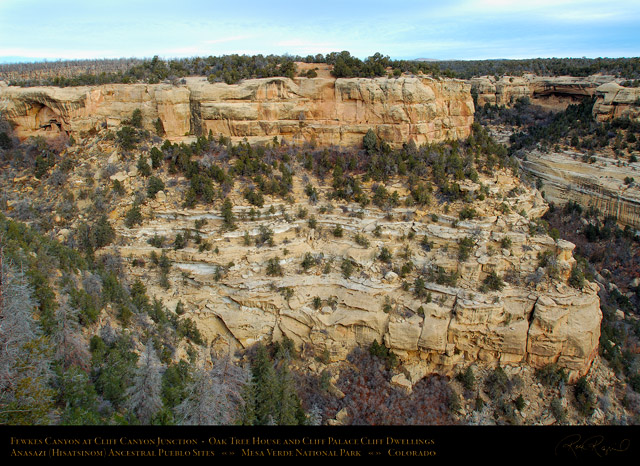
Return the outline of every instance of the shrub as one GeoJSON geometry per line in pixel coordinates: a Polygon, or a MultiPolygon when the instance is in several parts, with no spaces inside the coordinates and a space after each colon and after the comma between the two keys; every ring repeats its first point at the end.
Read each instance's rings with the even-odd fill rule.
{"type": "Polygon", "coordinates": [[[569,279],[568,280],[568,284],[572,287],[578,289],[583,289],[585,282],[585,277],[581,267],[576,265],[575,264],[572,268],[569,279]]]}
{"type": "Polygon", "coordinates": [[[160,167],[161,167],[162,163],[164,159],[164,155],[162,151],[156,147],[153,147],[150,152],[150,154],[152,162],[152,168],[156,169],[160,167]]]}
{"type": "Polygon", "coordinates": [[[563,408],[561,400],[555,397],[550,404],[551,411],[554,416],[559,423],[563,423],[566,422],[567,416],[567,411],[563,408]]]}
{"type": "Polygon", "coordinates": [[[383,247],[380,252],[377,259],[383,262],[390,263],[392,258],[392,253],[387,249],[389,248],[383,247]]]}
{"type": "Polygon", "coordinates": [[[462,220],[472,219],[476,217],[478,215],[477,214],[476,210],[470,207],[464,207],[459,213],[459,219],[462,220]]]}
{"type": "Polygon", "coordinates": [[[274,242],[273,243],[273,238],[274,234],[272,230],[263,225],[260,225],[258,234],[255,241],[257,246],[261,246],[264,245],[273,246],[274,242]]]}
{"type": "Polygon", "coordinates": [[[268,259],[266,271],[267,275],[272,276],[282,276],[283,274],[283,269],[281,265],[280,264],[280,258],[278,257],[268,259]]]}
{"type": "Polygon", "coordinates": [[[475,377],[471,365],[464,370],[466,371],[461,372],[456,375],[456,379],[463,385],[465,389],[470,390],[474,389],[475,383],[475,377]]]}
{"type": "Polygon", "coordinates": [[[142,215],[140,210],[140,206],[138,204],[134,204],[127,212],[125,215],[125,225],[127,228],[131,228],[142,223],[142,215]]]}
{"type": "Polygon", "coordinates": [[[165,185],[163,181],[157,177],[153,176],[149,178],[147,189],[147,194],[149,198],[154,198],[159,191],[163,191],[165,189],[165,185]]]}
{"type": "Polygon", "coordinates": [[[341,266],[342,276],[346,279],[350,278],[350,277],[354,271],[355,267],[355,266],[352,260],[345,257],[342,261],[341,266]]]}
{"type": "Polygon", "coordinates": [[[550,387],[558,387],[562,384],[566,383],[568,379],[567,375],[564,369],[559,367],[554,364],[549,364],[535,371],[535,374],[538,380],[544,385],[550,387]]]}
{"type": "Polygon", "coordinates": [[[366,236],[359,233],[357,234],[356,234],[354,239],[357,244],[363,247],[368,248],[370,245],[370,243],[366,236]]]}
{"type": "Polygon", "coordinates": [[[233,213],[232,207],[233,207],[231,202],[229,198],[225,198],[221,210],[221,215],[223,219],[223,229],[227,230],[231,230],[235,229],[235,217],[233,213]]]}
{"type": "Polygon", "coordinates": [[[489,395],[496,400],[501,398],[504,394],[508,393],[511,389],[511,384],[507,375],[502,368],[498,366],[493,372],[489,374],[485,381],[485,387],[489,395]]]}
{"type": "Polygon", "coordinates": [[[316,260],[311,253],[307,252],[305,255],[301,264],[302,268],[306,271],[317,264],[316,260]]]}
{"type": "Polygon", "coordinates": [[[381,344],[376,340],[373,340],[369,348],[369,353],[373,356],[383,359],[388,370],[398,366],[399,362],[397,355],[391,351],[385,346],[381,344]]]}
{"type": "Polygon", "coordinates": [[[132,150],[139,141],[137,132],[134,128],[124,125],[116,134],[116,139],[119,146],[124,150],[132,150]]]}
{"type": "Polygon", "coordinates": [[[141,155],[140,154],[137,164],[138,173],[142,176],[146,177],[150,176],[152,172],[150,167],[146,160],[146,158],[141,155]]]}
{"type": "Polygon", "coordinates": [[[474,245],[473,239],[469,237],[466,237],[458,241],[459,252],[458,250],[458,259],[461,261],[466,261],[469,257],[472,249],[474,245]]]}
{"type": "Polygon", "coordinates": [[[505,284],[503,280],[499,277],[495,271],[491,271],[483,281],[483,284],[481,288],[482,291],[488,290],[491,291],[500,291],[504,288],[505,284]]]}
{"type": "Polygon", "coordinates": [[[131,126],[135,127],[136,128],[142,128],[142,113],[140,109],[135,109],[132,114],[132,116],[130,122],[131,126]]]}
{"type": "Polygon", "coordinates": [[[586,378],[583,375],[577,382],[574,388],[575,401],[579,412],[586,417],[590,416],[595,409],[595,394],[586,378]]]}

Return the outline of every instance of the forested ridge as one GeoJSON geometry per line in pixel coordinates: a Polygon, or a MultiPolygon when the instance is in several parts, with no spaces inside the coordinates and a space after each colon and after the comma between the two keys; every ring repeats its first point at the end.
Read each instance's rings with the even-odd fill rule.
{"type": "MultiPolygon", "coordinates": [[[[600,73],[627,79],[631,85],[640,79],[640,58],[544,58],[517,60],[455,60],[439,61],[395,60],[378,52],[362,60],[346,51],[304,56],[280,55],[233,55],[181,58],[134,58],[56,61],[8,64],[0,65],[0,79],[17,86],[66,86],[97,85],[111,83],[151,83],[168,82],[178,85],[181,79],[190,76],[206,76],[210,82],[223,82],[230,84],[246,79],[280,76],[293,78],[296,73],[295,62],[316,63],[325,63],[333,66],[332,74],[337,78],[395,76],[407,73],[466,79],[487,75],[510,75],[514,76],[531,73],[541,76],[587,76],[600,73]]],[[[314,70],[309,70],[304,76],[314,77],[314,70]]]]}

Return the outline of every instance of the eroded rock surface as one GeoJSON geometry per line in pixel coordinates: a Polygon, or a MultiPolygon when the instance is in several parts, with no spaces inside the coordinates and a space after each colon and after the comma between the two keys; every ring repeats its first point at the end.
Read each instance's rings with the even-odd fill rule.
{"type": "Polygon", "coordinates": [[[485,76],[471,79],[472,92],[477,96],[477,106],[483,106],[487,104],[501,106],[510,106],[522,98],[528,98],[531,103],[552,110],[563,110],[570,104],[578,103],[585,97],[596,97],[593,111],[596,118],[601,121],[622,116],[638,117],[638,102],[639,90],[635,88],[626,88],[620,85],[621,80],[612,76],[598,75],[583,77],[562,76],[556,77],[542,77],[530,74],[526,74],[521,77],[505,76],[498,78],[491,76],[485,76]]]}
{"type": "Polygon", "coordinates": [[[318,144],[348,146],[361,145],[363,137],[369,129],[373,129],[379,137],[394,146],[413,140],[418,144],[468,137],[475,113],[468,83],[458,80],[419,77],[338,79],[327,77],[289,79],[277,77],[242,81],[238,84],[210,83],[204,78],[187,78],[184,85],[156,84],[113,84],[100,86],[59,88],[53,87],[22,88],[6,86],[0,87],[0,110],[15,127],[16,134],[23,138],[36,135],[51,136],[62,132],[76,136],[100,127],[116,128],[131,117],[134,110],[141,109],[143,125],[152,132],[161,124],[166,138],[175,139],[190,135],[224,135],[238,141],[246,138],[249,142],[270,141],[273,137],[284,138],[289,142],[314,142],[318,144]]]}
{"type": "MultiPolygon", "coordinates": [[[[305,201],[292,207],[278,201],[274,214],[265,213],[252,220],[246,216],[250,207],[237,197],[234,202],[239,227],[232,231],[221,231],[222,222],[216,210],[183,211],[162,198],[148,205],[150,219],[139,228],[119,230],[127,240],[120,253],[125,257],[147,259],[152,251],[161,252],[147,243],[154,234],[169,237],[192,228],[196,219],[209,218],[200,233],[214,249],[200,253],[194,245],[168,253],[172,261],[170,306],[181,299],[208,341],[223,348],[249,346],[258,341],[269,341],[289,337],[300,348],[329,355],[332,361],[342,360],[356,347],[382,342],[399,356],[407,370],[406,377],[410,381],[433,371],[449,373],[471,362],[531,365],[538,368],[554,362],[568,370],[573,379],[587,371],[597,352],[601,318],[597,285],[588,282],[581,291],[566,285],[573,264],[573,244],[530,232],[530,226],[548,207],[538,192],[524,187],[518,180],[502,172],[480,182],[491,187],[488,200],[477,205],[478,217],[460,222],[455,212],[446,215],[437,205],[426,211],[401,208],[385,213],[376,208],[364,209],[355,204],[328,211],[305,201]],[[545,252],[553,258],[557,275],[550,279],[538,263],[545,252]],[[256,245],[254,240],[262,227],[273,232],[274,245],[256,245]],[[493,271],[505,280],[503,289],[488,289],[482,285],[493,271]],[[473,238],[472,253],[462,261],[457,254],[462,238],[473,238]],[[317,218],[316,228],[310,228],[306,219],[295,218],[295,212],[301,205],[317,218]],[[380,260],[378,256],[384,247],[392,254],[391,264],[380,260]],[[353,271],[346,277],[341,266],[344,260],[352,261],[353,271]],[[280,264],[282,275],[269,273],[270,260],[280,264]],[[426,277],[422,293],[416,293],[416,277],[426,277]],[[301,263],[308,253],[316,261],[305,270],[301,263]],[[399,266],[411,260],[413,272],[404,274],[399,266]],[[365,236],[370,244],[363,246],[355,241],[356,233],[365,236]],[[339,238],[332,233],[339,224],[343,233],[339,238]],[[457,280],[441,280],[438,275],[446,277],[456,274],[457,280]],[[502,213],[498,206],[509,205],[509,213],[502,213]]],[[[152,273],[145,280],[156,294],[163,295],[152,273]]],[[[294,193],[303,190],[297,180],[294,193]]],[[[462,189],[478,188],[472,182],[462,189]]]]}

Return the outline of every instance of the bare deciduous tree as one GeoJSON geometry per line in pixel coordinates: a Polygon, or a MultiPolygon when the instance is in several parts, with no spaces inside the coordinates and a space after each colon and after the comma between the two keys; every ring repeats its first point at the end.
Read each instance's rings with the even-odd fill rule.
{"type": "Polygon", "coordinates": [[[53,373],[50,368],[51,348],[46,338],[41,336],[33,315],[36,306],[32,290],[23,273],[12,266],[3,257],[1,273],[2,279],[0,284],[2,300],[0,304],[0,423],[13,424],[45,424],[50,422],[50,415],[53,405],[53,392],[48,385],[53,373]]]}
{"type": "Polygon", "coordinates": [[[234,423],[240,406],[242,402],[242,389],[248,383],[249,377],[248,371],[232,362],[229,358],[222,358],[213,361],[213,366],[209,368],[198,368],[193,377],[193,381],[188,388],[188,394],[184,401],[175,408],[179,424],[192,425],[226,425],[234,423]]]}
{"type": "Polygon", "coordinates": [[[162,365],[158,358],[152,342],[148,342],[142,355],[140,361],[134,380],[133,384],[127,391],[128,400],[126,405],[138,418],[142,424],[150,424],[154,415],[163,407],[162,398],[162,365]]]}

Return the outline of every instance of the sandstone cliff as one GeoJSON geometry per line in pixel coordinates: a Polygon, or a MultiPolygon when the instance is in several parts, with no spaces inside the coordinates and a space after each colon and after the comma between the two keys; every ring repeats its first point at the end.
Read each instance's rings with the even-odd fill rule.
{"type": "Polygon", "coordinates": [[[600,157],[592,157],[594,163],[585,163],[582,159],[582,154],[570,151],[553,151],[545,153],[535,150],[527,153],[527,157],[522,163],[523,167],[542,181],[546,199],[559,205],[563,205],[569,201],[573,201],[585,207],[589,206],[598,209],[603,215],[615,217],[619,223],[640,230],[640,192],[635,184],[624,183],[628,177],[639,177],[640,167],[638,163],[622,163],[612,158],[600,157]]]}
{"type": "Polygon", "coordinates": [[[307,78],[302,76],[293,80],[286,78],[271,78],[247,80],[235,85],[208,82],[203,78],[186,78],[186,84],[180,86],[139,84],[65,88],[44,87],[34,88],[0,87],[0,111],[15,127],[16,134],[22,138],[39,135],[48,136],[63,132],[75,135],[101,127],[116,128],[138,108],[142,111],[144,127],[155,132],[157,119],[161,122],[166,137],[172,139],[191,134],[209,134],[230,136],[234,141],[246,138],[250,142],[270,140],[275,136],[291,142],[315,142],[319,144],[349,146],[361,144],[364,135],[371,127],[380,138],[393,145],[400,145],[412,139],[418,144],[468,137],[473,119],[474,109],[469,85],[459,80],[439,80],[423,77],[337,79],[328,77],[307,78]]]}
{"type": "Polygon", "coordinates": [[[596,75],[582,78],[569,76],[551,77],[542,77],[526,74],[522,77],[516,77],[504,76],[498,79],[492,76],[485,76],[471,79],[472,92],[477,95],[477,104],[482,107],[486,104],[501,106],[509,106],[515,103],[519,98],[527,98],[534,104],[553,110],[565,109],[569,104],[578,103],[585,97],[597,97],[597,101],[594,107],[594,115],[601,119],[609,118],[622,115],[622,111],[618,109],[617,115],[613,108],[617,105],[631,105],[635,100],[632,96],[638,93],[633,89],[624,88],[616,82],[621,80],[610,76],[596,75]]]}
{"type": "MultiPolygon", "coordinates": [[[[587,371],[597,353],[602,318],[596,284],[588,284],[578,291],[565,283],[575,261],[572,255],[574,244],[530,232],[530,227],[548,208],[538,192],[526,189],[519,181],[501,172],[478,182],[491,187],[488,201],[474,205],[480,214],[473,220],[456,221],[456,213],[445,214],[440,206],[415,211],[398,206],[390,212],[350,205],[329,211],[305,201],[301,178],[294,179],[295,206],[276,201],[274,214],[265,213],[253,219],[248,218],[249,207],[241,197],[233,195],[236,218],[243,219],[236,231],[221,231],[222,220],[217,210],[183,210],[170,188],[145,208],[146,222],[139,227],[118,229],[124,240],[120,252],[124,257],[146,259],[154,249],[147,241],[155,235],[169,237],[192,228],[195,220],[209,220],[199,234],[212,243],[213,251],[200,251],[194,246],[172,252],[171,297],[149,275],[143,277],[153,293],[163,296],[170,307],[181,299],[207,339],[218,349],[245,348],[256,342],[278,340],[286,336],[311,354],[325,352],[333,362],[343,360],[354,347],[367,346],[374,340],[383,342],[403,360],[403,373],[411,385],[432,371],[452,373],[469,363],[527,364],[537,368],[554,362],[568,370],[573,380],[587,371]],[[396,261],[409,256],[415,270],[427,275],[432,266],[459,277],[455,284],[428,279],[421,297],[412,292],[414,278],[400,277],[396,268],[377,259],[382,249],[387,248],[396,261]],[[548,282],[545,271],[539,267],[540,254],[551,254],[558,271],[557,279],[548,282]],[[509,279],[501,291],[482,290],[482,282],[493,272],[509,279]],[[473,238],[472,254],[462,262],[457,256],[461,239],[473,238]],[[303,207],[317,218],[317,227],[310,228],[305,219],[296,218],[296,210],[303,207]],[[263,228],[273,232],[273,246],[253,244],[263,228]],[[340,265],[345,259],[353,263],[354,273],[345,278],[340,265]],[[283,275],[268,274],[269,261],[277,261],[283,275]],[[306,254],[313,256],[315,265],[303,270],[301,263],[306,254]],[[366,247],[355,240],[356,234],[369,238],[366,247]],[[331,233],[338,225],[344,233],[339,238],[331,233]],[[509,205],[510,214],[501,213],[502,204],[509,205]],[[421,239],[429,240],[430,248],[420,247],[421,239]]],[[[125,185],[134,188],[138,182],[135,176],[124,176],[125,185]]],[[[320,196],[331,188],[318,182],[320,196]]],[[[479,186],[471,182],[462,189],[475,190],[479,186]]],[[[115,211],[112,218],[121,218],[123,212],[115,211]]],[[[141,273],[135,266],[130,273],[141,273]]]]}
{"type": "Polygon", "coordinates": [[[636,121],[640,119],[640,88],[626,88],[614,82],[610,82],[597,87],[595,91],[597,98],[593,110],[594,117],[599,121],[605,121],[614,118],[626,117],[636,121]]]}

